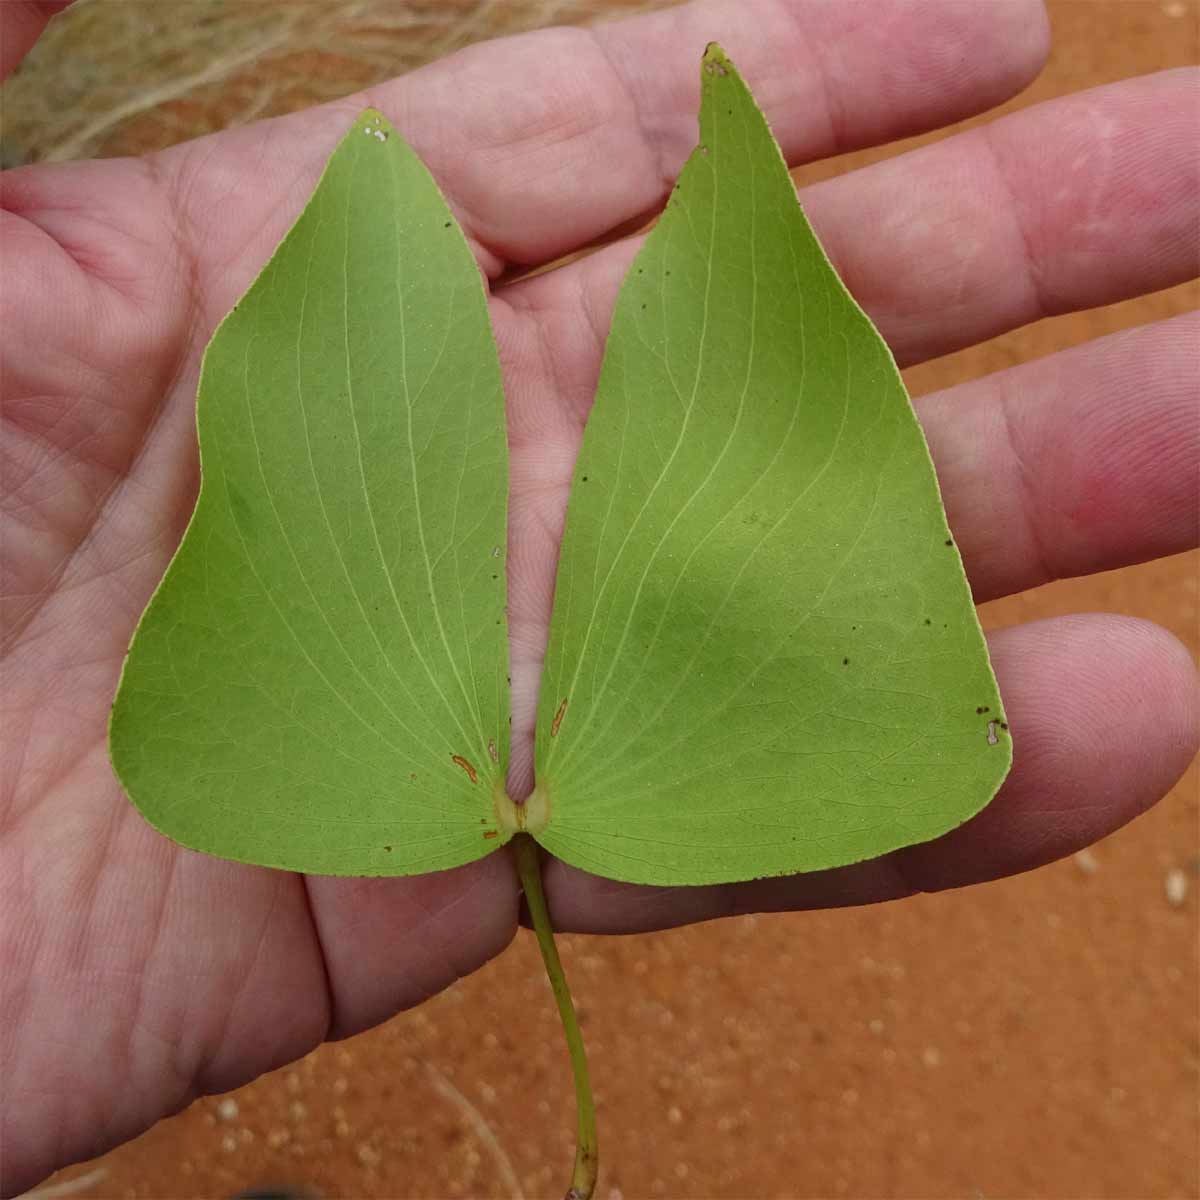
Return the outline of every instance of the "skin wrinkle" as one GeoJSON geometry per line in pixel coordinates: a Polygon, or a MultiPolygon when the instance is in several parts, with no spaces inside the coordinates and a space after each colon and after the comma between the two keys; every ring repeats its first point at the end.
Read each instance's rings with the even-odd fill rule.
{"type": "Polygon", "coordinates": [[[337,990],[329,964],[329,957],[321,930],[312,893],[312,877],[306,874],[298,876],[305,917],[305,926],[308,931],[310,944],[315,948],[321,979],[324,985],[323,1021],[318,1044],[331,1039],[337,1026],[338,1014],[337,990]]]}
{"type": "Polygon", "coordinates": [[[1005,208],[1012,222],[1014,238],[1018,246],[1028,293],[1028,301],[1022,323],[1029,323],[1054,315],[1061,310],[1050,305],[1044,293],[1039,260],[1035,254],[1022,215],[1020,202],[1013,188],[1011,180],[1001,161],[996,145],[994,127],[985,125],[977,131],[980,144],[985,150],[994,183],[1005,199],[1005,208]]]}
{"type": "Polygon", "coordinates": [[[1006,446],[1014,468],[1014,473],[1018,486],[1019,498],[1017,506],[1025,527],[1027,543],[1032,550],[1037,572],[1036,581],[1029,586],[1037,586],[1058,578],[1048,556],[1048,551],[1041,537],[1037,519],[1038,497],[1034,483],[1019,450],[1013,412],[1014,396],[1011,390],[1002,384],[999,388],[997,397],[1006,446]]]}
{"type": "MultiPolygon", "coordinates": [[[[418,942],[425,957],[434,963],[435,968],[441,968],[440,973],[435,970],[434,974],[452,983],[462,978],[465,973],[445,939],[439,935],[436,926],[444,914],[456,905],[454,900],[433,909],[422,903],[419,897],[414,897],[413,906],[422,912],[421,918],[407,930],[418,942]]],[[[436,985],[430,986],[422,982],[419,986],[424,1000],[436,994],[440,989],[436,985]]]]}
{"type": "MultiPolygon", "coordinates": [[[[204,1092],[212,1090],[211,1084],[221,1081],[217,1065],[222,1056],[234,1018],[246,994],[249,983],[257,974],[257,968],[273,926],[281,892],[284,888],[303,891],[302,878],[290,874],[273,881],[270,901],[260,923],[254,947],[244,970],[239,971],[237,983],[229,999],[212,1044],[207,1049],[207,1071],[202,1060],[193,1070],[192,1075],[198,1089],[204,1092]]],[[[328,1031],[331,1005],[327,997],[324,1007],[326,1019],[319,1023],[328,1031]]],[[[237,1070],[231,1072],[226,1067],[226,1073],[239,1078],[245,1073],[237,1070]]],[[[313,945],[319,949],[319,942],[314,940],[313,945]]],[[[323,955],[317,954],[323,961],[323,955]]]]}
{"type": "MultiPolygon", "coordinates": [[[[12,462],[6,462],[6,481],[8,488],[3,499],[6,515],[10,520],[27,512],[37,516],[37,505],[33,499],[24,499],[22,495],[50,469],[60,466],[65,459],[84,458],[88,445],[96,440],[96,430],[82,430],[74,440],[69,436],[72,420],[87,402],[82,395],[48,393],[40,396],[23,397],[18,402],[18,420],[13,420],[12,403],[6,406],[5,418],[8,426],[20,425],[19,431],[32,444],[44,444],[46,451],[39,461],[31,461],[24,465],[27,469],[21,478],[13,480],[12,462]],[[29,428],[36,422],[30,419],[19,421],[21,409],[32,418],[38,405],[56,410],[50,424],[38,429],[29,428]],[[10,497],[15,496],[18,505],[13,505],[10,497]]],[[[44,532],[53,533],[48,522],[44,532]]],[[[33,452],[27,452],[26,457],[34,459],[33,452]]]]}
{"type": "MultiPolygon", "coordinates": [[[[70,979],[79,976],[93,944],[91,915],[95,910],[95,898],[103,876],[110,860],[109,851],[114,839],[114,830],[123,822],[120,814],[113,810],[105,823],[101,845],[101,856],[96,867],[83,878],[73,881],[71,908],[77,913],[86,912],[90,917],[80,922],[73,944],[60,948],[55,956],[60,964],[58,973],[70,979]]],[[[111,1110],[104,1109],[101,1119],[102,1125],[111,1121],[111,1110]]],[[[22,1028],[20,1012],[13,1027],[22,1028]]],[[[60,1148],[66,1129],[59,1129],[60,1148]]],[[[25,994],[26,1010],[30,997],[28,989],[25,994]]],[[[140,1001],[136,999],[131,1011],[135,1012],[140,1001]]],[[[130,1035],[127,1031],[126,1044],[128,1048],[130,1035]]],[[[140,993],[141,981],[139,977],[137,988],[140,993]]],[[[40,942],[38,958],[42,957],[40,942]]],[[[50,1086],[49,1090],[52,1095],[55,1090],[50,1086]]]]}
{"type": "Polygon", "coordinates": [[[174,353],[167,356],[168,369],[162,384],[153,389],[160,397],[140,438],[135,441],[123,470],[119,468],[114,472],[112,480],[102,489],[79,525],[83,532],[75,539],[67,539],[69,548],[45,581],[40,602],[31,604],[23,615],[20,625],[9,631],[5,647],[6,652],[19,645],[19,636],[35,621],[60,582],[66,578],[72,566],[93,541],[105,523],[105,516],[119,500],[130,477],[135,474],[144,455],[156,436],[162,416],[170,406],[170,399],[185,370],[188,353],[198,331],[197,270],[195,260],[184,258],[187,263],[187,297],[182,328],[177,328],[174,353]]]}
{"type": "Polygon", "coordinates": [[[827,130],[827,141],[821,157],[833,157],[848,150],[852,143],[846,136],[845,109],[835,98],[827,60],[820,46],[820,39],[807,37],[807,27],[802,22],[799,12],[790,8],[784,0],[774,0],[773,8],[793,31],[797,45],[803,47],[815,69],[810,73],[818,82],[823,104],[825,122],[827,130]]]}
{"type": "MultiPolygon", "coordinates": [[[[119,274],[115,268],[127,257],[132,243],[148,251],[154,245],[151,241],[138,239],[116,215],[98,207],[92,195],[70,204],[71,177],[85,164],[65,164],[54,167],[18,167],[11,173],[17,179],[5,178],[4,185],[16,195],[6,198],[5,211],[14,219],[25,223],[26,229],[37,229],[87,280],[91,292],[128,308],[142,306],[144,297],[132,297],[118,285],[119,274]],[[66,237],[72,222],[50,218],[71,217],[82,226],[73,245],[66,237]],[[37,181],[33,186],[25,182],[31,177],[37,181]]],[[[107,167],[140,172],[144,176],[152,193],[160,191],[150,166],[151,158],[106,160],[107,167]]]]}
{"type": "Polygon", "coordinates": [[[674,182],[674,172],[667,158],[665,148],[661,141],[657,145],[647,125],[636,96],[628,78],[620,68],[618,59],[611,53],[605,28],[599,25],[583,32],[599,55],[624,100],[637,132],[638,139],[646,157],[652,165],[651,171],[656,187],[656,195],[646,207],[650,209],[659,209],[669,195],[674,182]]]}

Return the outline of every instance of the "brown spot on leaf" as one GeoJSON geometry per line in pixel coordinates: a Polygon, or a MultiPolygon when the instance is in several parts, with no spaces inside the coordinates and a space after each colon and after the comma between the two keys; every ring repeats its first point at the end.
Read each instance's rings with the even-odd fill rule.
{"type": "Polygon", "coordinates": [[[383,848],[385,852],[391,852],[393,848],[391,845],[385,845],[383,848]]]}
{"type": "Polygon", "coordinates": [[[458,755],[452,755],[452,762],[463,769],[467,774],[472,784],[478,783],[477,772],[473,766],[465,757],[458,755]]]}
{"type": "Polygon", "coordinates": [[[493,762],[498,762],[498,752],[494,739],[490,739],[487,748],[489,756],[493,762]]]}
{"type": "Polygon", "coordinates": [[[557,735],[566,710],[568,701],[565,697],[560,704],[552,721],[550,733],[552,737],[557,735]]]}
{"type": "Polygon", "coordinates": [[[493,839],[499,836],[498,831],[496,830],[485,830],[483,833],[483,839],[493,839]]]}

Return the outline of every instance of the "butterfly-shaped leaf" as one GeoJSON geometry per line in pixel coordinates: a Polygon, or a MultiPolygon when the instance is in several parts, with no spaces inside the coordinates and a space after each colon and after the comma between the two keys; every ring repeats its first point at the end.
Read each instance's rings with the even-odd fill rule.
{"type": "Polygon", "coordinates": [[[205,355],[197,405],[203,484],[190,527],[132,642],[110,723],[113,761],[127,792],[155,826],[188,846],[238,860],[309,871],[348,874],[417,873],[477,859],[511,836],[495,824],[494,788],[502,789],[508,748],[507,640],[504,613],[507,463],[500,373],[479,273],[469,247],[424,166],[378,114],[366,112],[338,147],[308,205],[256,282],[217,331],[205,355]]]}
{"type": "Polygon", "coordinates": [[[715,45],[703,59],[701,139],[621,290],[571,493],[537,726],[538,840],[558,857],[600,875],[644,883],[689,884],[735,880],[842,865],[940,835],[986,805],[1007,772],[1011,755],[1001,703],[927,450],[892,357],[882,339],[840,283],[800,209],[784,161],[751,94],[715,45]]]}
{"type": "Polygon", "coordinates": [[[837,279],[799,208],[782,157],[748,91],[720,50],[711,46],[704,59],[701,141],[622,288],[572,489],[539,710],[535,796],[517,810],[502,796],[508,729],[503,562],[506,466],[500,373],[476,265],[433,181],[378,114],[363,115],[334,154],[311,201],[251,290],[218,330],[206,355],[198,404],[203,484],[194,520],[131,646],[112,720],[113,761],[128,792],[155,825],[187,845],[232,858],[302,870],[350,874],[411,873],[464,863],[505,843],[518,823],[564,861],[616,878],[667,885],[732,880],[846,864],[936,836],[974,814],[995,793],[1011,762],[1003,710],[924,442],[887,347],[837,279]]]}

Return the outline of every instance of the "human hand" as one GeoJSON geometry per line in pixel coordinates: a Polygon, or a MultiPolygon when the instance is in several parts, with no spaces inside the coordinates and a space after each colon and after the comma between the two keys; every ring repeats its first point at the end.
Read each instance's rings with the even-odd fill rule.
{"type": "MultiPolygon", "coordinates": [[[[1046,30],[1036,5],[874,4],[867,24],[844,6],[696,5],[588,33],[560,31],[479,47],[357,98],[173,148],[149,159],[21,169],[3,178],[6,768],[3,819],[5,1189],[19,1189],[53,1168],[126,1139],[203,1091],[223,1091],[332,1037],[356,1032],[444,986],[507,945],[517,922],[517,888],[505,854],[435,877],[370,881],[309,878],[229,864],[181,850],[149,829],[113,782],[105,747],[106,715],[130,633],[178,541],[196,495],[194,397],[202,347],[301,209],[328,154],[360,108],[374,103],[400,128],[438,177],[492,284],[492,313],[506,376],[511,462],[509,617],[513,643],[513,795],[529,789],[535,698],[571,468],[595,382],[612,300],[637,243],[627,239],[552,273],[510,284],[508,274],[553,260],[655,210],[693,141],[699,51],[719,38],[753,85],[791,162],[805,161],[947,123],[1006,98],[1039,68],[1046,30]]],[[[837,266],[905,365],[970,344],[1048,312],[1084,307],[1173,284],[1196,270],[1195,164],[1186,75],[1172,73],[1057,102],[807,191],[801,199],[837,266]]],[[[1018,759],[1001,795],[978,819],[940,841],[845,870],[720,888],[632,889],[549,863],[546,882],[559,926],[611,930],[655,927],[729,912],[870,901],[1015,872],[1079,848],[1161,797],[1192,753],[1196,711],[1190,662],[1165,632],[1118,617],[1090,617],[1028,626],[991,639],[1018,759]]],[[[1183,319],[1119,336],[929,398],[918,405],[977,599],[1193,545],[1195,321],[1183,319]]]]}

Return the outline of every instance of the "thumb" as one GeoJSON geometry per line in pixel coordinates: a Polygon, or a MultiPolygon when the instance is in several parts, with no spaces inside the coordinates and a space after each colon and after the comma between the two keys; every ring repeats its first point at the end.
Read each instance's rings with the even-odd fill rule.
{"type": "Polygon", "coordinates": [[[7,78],[13,71],[31,48],[52,16],[69,5],[72,0],[0,0],[0,80],[7,78]]]}

